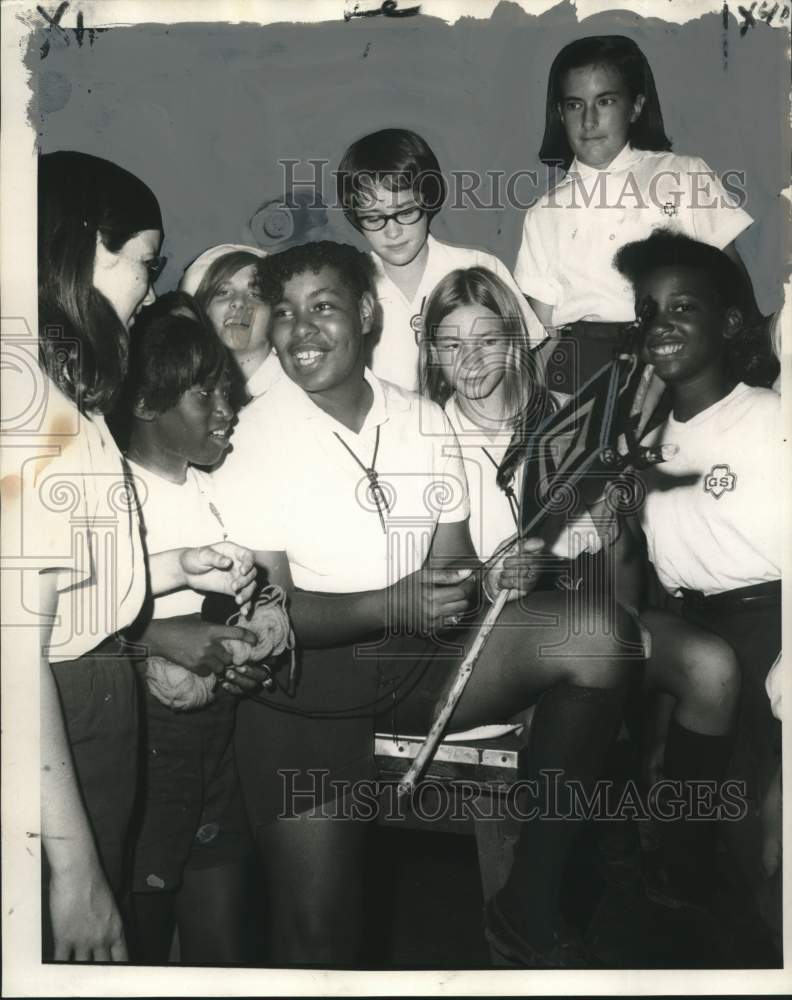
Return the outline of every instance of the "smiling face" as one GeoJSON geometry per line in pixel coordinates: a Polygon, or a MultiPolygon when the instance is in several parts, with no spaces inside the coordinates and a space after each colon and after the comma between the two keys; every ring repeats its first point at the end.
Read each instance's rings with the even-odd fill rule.
{"type": "Polygon", "coordinates": [[[129,329],[134,318],[143,306],[154,301],[153,283],[156,277],[159,250],[163,234],[158,230],[151,229],[137,232],[115,253],[106,248],[98,232],[93,272],[93,285],[112,305],[124,326],[129,329]]]}
{"type": "Polygon", "coordinates": [[[579,161],[593,168],[606,168],[626,145],[630,126],[639,116],[644,104],[644,95],[631,98],[621,74],[611,66],[593,65],[569,70],[562,81],[559,109],[570,147],[579,161]]]}
{"type": "Polygon", "coordinates": [[[644,345],[645,358],[654,366],[659,377],[672,386],[723,378],[725,339],[737,334],[743,325],[739,310],[732,308],[726,309],[705,273],[694,268],[676,267],[662,267],[649,272],[636,286],[636,302],[641,304],[648,296],[656,306],[656,311],[647,326],[644,345]]]}
{"type": "Polygon", "coordinates": [[[175,406],[163,413],[152,416],[152,431],[160,458],[172,458],[174,465],[186,463],[201,466],[211,466],[217,462],[229,446],[233,414],[229,401],[230,383],[227,371],[223,372],[215,384],[196,385],[184,392],[175,406]]]}
{"type": "Polygon", "coordinates": [[[255,264],[251,264],[242,268],[219,285],[208,305],[206,311],[218,336],[227,348],[233,352],[249,352],[258,350],[268,344],[268,328],[271,310],[262,300],[258,287],[255,264]]]}
{"type": "Polygon", "coordinates": [[[363,377],[363,338],[371,329],[373,313],[373,299],[367,292],[358,301],[333,266],[325,266],[315,273],[309,270],[296,274],[284,283],[280,300],[274,304],[272,311],[271,339],[285,373],[306,392],[320,396],[324,393],[344,394],[346,388],[356,392],[363,377]]]}
{"type": "Polygon", "coordinates": [[[504,377],[513,365],[512,335],[506,332],[502,318],[485,307],[478,304],[459,306],[446,316],[433,334],[431,349],[432,359],[439,366],[444,379],[455,393],[471,401],[488,399],[503,382],[504,377]]]}
{"type": "MultiPolygon", "coordinates": [[[[382,229],[372,231],[361,228],[361,232],[376,253],[387,263],[394,266],[406,266],[414,261],[426,244],[429,224],[427,214],[421,214],[417,221],[406,223],[390,217],[382,229]]],[[[375,219],[420,208],[411,189],[390,190],[380,185],[373,185],[370,190],[366,190],[355,213],[357,220],[375,219]]]]}

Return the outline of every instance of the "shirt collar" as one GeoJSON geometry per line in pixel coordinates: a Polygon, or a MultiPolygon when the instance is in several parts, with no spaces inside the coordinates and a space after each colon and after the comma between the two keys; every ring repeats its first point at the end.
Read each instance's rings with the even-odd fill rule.
{"type": "MultiPolygon", "coordinates": [[[[381,380],[367,367],[364,371],[364,378],[371,387],[373,395],[372,404],[365,418],[359,434],[387,422],[391,414],[407,409],[410,404],[410,394],[387,382],[381,380]]],[[[286,377],[283,382],[288,382],[294,391],[288,393],[289,400],[298,408],[300,418],[310,421],[324,421],[331,430],[344,434],[354,434],[350,430],[333,418],[312,401],[307,393],[286,377]]]]}
{"type": "MultiPolygon", "coordinates": [[[[431,233],[428,233],[426,241],[427,253],[425,272],[428,271],[432,258],[437,255],[438,249],[444,246],[436,240],[431,233]]],[[[384,268],[384,264],[382,258],[372,248],[369,252],[374,264],[378,276],[390,280],[384,268]]]]}
{"type": "Polygon", "coordinates": [[[509,445],[513,433],[510,428],[490,431],[482,428],[466,417],[456,402],[456,398],[452,395],[446,403],[444,409],[451,425],[458,437],[465,442],[494,449],[505,448],[509,445]]]}
{"type": "MultiPolygon", "coordinates": [[[[452,269],[444,259],[447,255],[446,245],[438,241],[429,233],[426,240],[427,254],[423,273],[412,302],[408,304],[421,313],[429,292],[433,289],[440,279],[452,269]]],[[[382,260],[374,250],[370,251],[375,267],[378,283],[388,283],[384,288],[380,287],[377,292],[380,298],[388,296],[387,286],[392,287],[395,293],[404,298],[402,294],[385,270],[382,260]]]]}
{"type": "Polygon", "coordinates": [[[260,396],[266,392],[279,380],[283,373],[279,360],[274,351],[270,351],[269,355],[247,380],[246,385],[247,390],[252,397],[260,396]]]}
{"type": "Polygon", "coordinates": [[[616,173],[624,170],[643,157],[644,151],[634,149],[628,142],[608,166],[603,168],[597,168],[586,165],[575,157],[570,166],[568,174],[575,173],[584,178],[594,177],[601,173],[616,173]]]}

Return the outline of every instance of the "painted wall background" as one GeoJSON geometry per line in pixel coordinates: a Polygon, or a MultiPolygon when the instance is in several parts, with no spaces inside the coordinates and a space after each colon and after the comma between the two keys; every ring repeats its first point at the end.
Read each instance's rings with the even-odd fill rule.
{"type": "MultiPolygon", "coordinates": [[[[184,266],[205,247],[220,242],[252,241],[250,222],[258,208],[283,192],[285,173],[278,160],[300,160],[293,177],[311,180],[310,159],[325,160],[324,196],[334,200],[333,170],[349,141],[386,125],[410,127],[428,139],[445,171],[465,169],[486,177],[479,195],[487,202],[492,194],[486,171],[539,170],[539,186],[523,180],[516,189],[523,200],[540,195],[545,185],[537,152],[543,133],[547,71],[558,49],[576,36],[617,32],[635,38],[652,64],[668,132],[677,152],[701,155],[715,171],[745,170],[748,210],[756,222],[737,242],[753,279],[760,307],[767,313],[780,307],[785,272],[787,203],[778,195],[788,182],[788,30],[758,22],[741,34],[741,22],[729,14],[709,13],[679,25],[617,9],[580,20],[570,2],[537,16],[503,1],[488,20],[463,18],[452,25],[433,17],[342,19],[316,24],[143,24],[113,27],[78,46],[41,27],[31,34],[26,58],[32,94],[30,113],[43,152],[69,147],[113,159],[143,177],[159,196],[165,217],[168,265],[158,288],[173,288],[184,266]]],[[[432,229],[442,240],[489,249],[513,267],[524,211],[515,206],[496,209],[444,209],[432,229]]],[[[340,211],[329,211],[326,228],[330,238],[358,242],[340,211]]]]}

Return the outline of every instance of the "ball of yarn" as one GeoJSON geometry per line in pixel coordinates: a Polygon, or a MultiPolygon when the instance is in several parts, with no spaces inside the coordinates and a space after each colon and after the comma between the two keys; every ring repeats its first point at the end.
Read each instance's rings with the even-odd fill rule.
{"type": "Polygon", "coordinates": [[[254,648],[249,642],[238,639],[225,638],[220,640],[221,645],[232,655],[232,666],[238,667],[250,661],[254,648]]]}
{"type": "Polygon", "coordinates": [[[156,699],[174,711],[188,711],[200,709],[213,701],[216,675],[200,676],[164,658],[155,656],[146,658],[146,682],[149,690],[156,699]]]}
{"type": "Polygon", "coordinates": [[[269,657],[276,656],[294,645],[294,638],[285,605],[286,597],[282,589],[271,585],[263,590],[256,601],[253,611],[246,622],[239,622],[257,635],[258,641],[250,653],[250,660],[255,663],[269,657]]]}

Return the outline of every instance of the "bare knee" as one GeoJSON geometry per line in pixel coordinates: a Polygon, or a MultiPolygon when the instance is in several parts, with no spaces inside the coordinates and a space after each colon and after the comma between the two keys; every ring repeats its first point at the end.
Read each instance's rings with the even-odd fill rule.
{"type": "Polygon", "coordinates": [[[633,672],[641,667],[644,661],[640,627],[635,618],[617,604],[606,612],[594,610],[591,629],[576,636],[571,644],[571,655],[567,663],[566,678],[569,682],[582,686],[613,688],[627,684],[633,672]]]}
{"type": "Polygon", "coordinates": [[[740,688],[740,669],[735,653],[729,645],[718,636],[703,634],[689,639],[682,648],[682,659],[679,666],[681,694],[680,700],[704,712],[710,711],[722,716],[731,716],[735,712],[740,688]]]}

